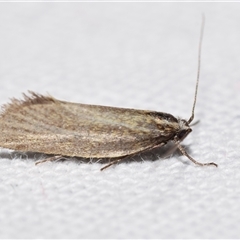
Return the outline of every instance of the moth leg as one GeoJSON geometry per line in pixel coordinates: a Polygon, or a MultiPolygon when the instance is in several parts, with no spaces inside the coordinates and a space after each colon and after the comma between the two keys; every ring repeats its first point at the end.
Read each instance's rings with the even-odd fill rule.
{"type": "Polygon", "coordinates": [[[59,155],[60,156],[55,156],[46,158],[41,160],[37,160],[39,161],[35,162],[35,165],[37,165],[41,163],[43,163],[49,161],[55,161],[60,159],[63,158],[63,157],[59,155]]]}
{"type": "Polygon", "coordinates": [[[131,154],[127,156],[120,158],[118,158],[112,161],[107,165],[103,167],[100,169],[101,171],[104,170],[109,167],[122,161],[127,158],[134,156],[137,156],[135,155],[140,154],[149,150],[151,150],[162,146],[166,144],[165,143],[161,143],[153,147],[150,147],[136,153],[131,154]]]}
{"type": "Polygon", "coordinates": [[[111,166],[118,163],[124,159],[125,158],[119,158],[121,159],[117,159],[112,161],[111,162],[100,169],[102,171],[111,166]]]}
{"type": "Polygon", "coordinates": [[[166,158],[170,156],[172,154],[178,149],[178,146],[175,141],[175,145],[170,148],[163,154],[162,158],[166,158]]]}
{"type": "Polygon", "coordinates": [[[185,150],[180,144],[178,144],[178,148],[184,156],[185,156],[194,163],[200,166],[205,166],[214,165],[215,167],[219,167],[218,166],[217,164],[213,162],[207,163],[201,163],[192,158],[185,150]]]}

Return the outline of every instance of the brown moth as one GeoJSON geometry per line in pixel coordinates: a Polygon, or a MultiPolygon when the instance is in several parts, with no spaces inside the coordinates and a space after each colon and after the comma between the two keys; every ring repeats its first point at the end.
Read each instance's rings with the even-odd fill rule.
{"type": "Polygon", "coordinates": [[[65,156],[70,157],[97,158],[110,158],[112,161],[100,170],[102,170],[118,162],[127,157],[158,147],[160,147],[172,140],[175,144],[175,148],[180,150],[182,154],[189,158],[193,162],[201,166],[210,165],[218,166],[214,163],[200,163],[193,159],[184,149],[180,144],[183,140],[192,131],[190,124],[194,117],[194,111],[196,103],[199,78],[201,47],[204,23],[203,19],[199,49],[198,70],[194,101],[192,111],[192,115],[188,121],[175,117],[170,114],[160,112],[103,106],[91,105],[67,102],[58,100],[50,96],[45,96],[29,91],[29,95],[25,95],[23,100],[12,99],[11,103],[4,105],[0,117],[0,147],[26,152],[36,152],[56,155],[41,161],[56,160],[65,156]]]}

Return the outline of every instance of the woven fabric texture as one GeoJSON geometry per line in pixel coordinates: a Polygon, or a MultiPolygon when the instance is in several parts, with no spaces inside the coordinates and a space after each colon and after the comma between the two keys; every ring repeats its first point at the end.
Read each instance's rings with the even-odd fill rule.
{"type": "Polygon", "coordinates": [[[136,157],[134,161],[121,163],[101,172],[102,163],[88,164],[73,160],[43,163],[35,167],[35,161],[41,157],[37,154],[16,153],[1,148],[0,160],[0,238],[236,238],[240,236],[240,187],[240,115],[239,111],[240,95],[240,14],[240,5],[236,3],[56,3],[42,3],[0,3],[0,67],[1,86],[0,93],[0,104],[6,103],[13,97],[22,99],[21,93],[31,90],[43,94],[48,93],[59,99],[76,102],[153,110],[168,113],[188,119],[192,108],[197,70],[197,58],[202,12],[206,15],[206,25],[203,42],[201,75],[195,115],[195,121],[200,120],[183,144],[191,156],[202,162],[216,162],[220,167],[199,167],[191,163],[186,157],[175,154],[169,158],[161,160],[159,151],[136,157]]]}

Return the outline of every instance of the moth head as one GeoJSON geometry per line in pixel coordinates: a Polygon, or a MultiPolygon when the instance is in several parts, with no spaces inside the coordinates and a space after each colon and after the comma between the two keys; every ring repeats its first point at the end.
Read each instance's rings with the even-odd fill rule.
{"type": "Polygon", "coordinates": [[[178,119],[179,126],[179,130],[176,135],[178,140],[181,141],[189,134],[192,130],[189,125],[188,121],[187,121],[183,119],[178,119]]]}

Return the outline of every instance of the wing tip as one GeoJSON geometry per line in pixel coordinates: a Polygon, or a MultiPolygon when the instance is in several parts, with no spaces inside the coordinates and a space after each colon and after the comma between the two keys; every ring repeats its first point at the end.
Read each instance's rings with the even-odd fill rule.
{"type": "Polygon", "coordinates": [[[56,102],[56,99],[55,99],[49,95],[45,96],[29,90],[28,93],[29,94],[23,93],[22,96],[23,94],[23,99],[19,99],[13,98],[10,99],[10,103],[7,103],[2,105],[0,115],[1,115],[7,112],[8,111],[10,111],[18,109],[20,107],[32,105],[39,104],[46,104],[54,102],[56,102]]]}

